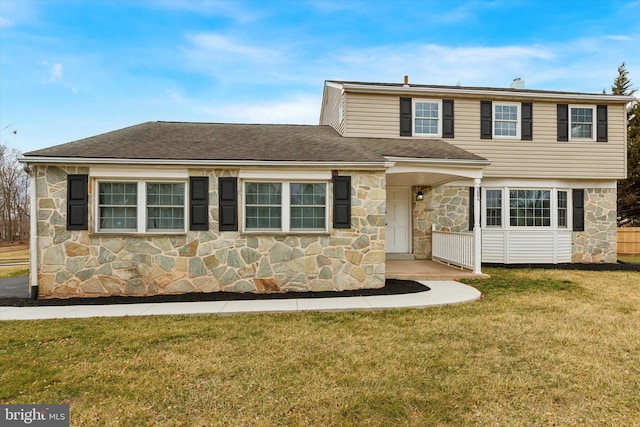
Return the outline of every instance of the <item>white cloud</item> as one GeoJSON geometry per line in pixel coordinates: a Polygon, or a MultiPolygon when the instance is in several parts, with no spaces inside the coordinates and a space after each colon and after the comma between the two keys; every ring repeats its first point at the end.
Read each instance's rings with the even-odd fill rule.
{"type": "Polygon", "coordinates": [[[49,81],[52,82],[60,81],[63,77],[63,73],[62,64],[56,63],[57,64],[53,64],[50,70],[50,76],[49,81]]]}
{"type": "Polygon", "coordinates": [[[9,27],[13,25],[14,24],[13,21],[10,20],[2,17],[0,17],[0,27],[9,27]]]}
{"type": "Polygon", "coordinates": [[[205,107],[201,110],[214,121],[219,122],[244,123],[265,123],[288,124],[317,124],[319,120],[319,107],[321,103],[321,99],[320,95],[316,96],[306,95],[298,95],[288,99],[234,104],[228,104],[218,107],[205,107]]]}
{"type": "Polygon", "coordinates": [[[223,16],[231,19],[239,23],[244,24],[260,19],[263,15],[255,9],[249,9],[243,8],[243,3],[238,1],[228,2],[217,0],[186,1],[184,0],[158,0],[153,3],[160,7],[175,10],[190,12],[204,15],[215,16],[223,16]]]}

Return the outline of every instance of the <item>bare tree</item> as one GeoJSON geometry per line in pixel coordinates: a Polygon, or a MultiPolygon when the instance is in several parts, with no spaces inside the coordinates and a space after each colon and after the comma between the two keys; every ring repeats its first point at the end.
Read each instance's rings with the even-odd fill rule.
{"type": "Polygon", "coordinates": [[[0,145],[0,240],[10,241],[27,239],[29,228],[29,183],[28,176],[23,170],[17,159],[20,153],[15,149],[10,148],[4,143],[0,145]]]}

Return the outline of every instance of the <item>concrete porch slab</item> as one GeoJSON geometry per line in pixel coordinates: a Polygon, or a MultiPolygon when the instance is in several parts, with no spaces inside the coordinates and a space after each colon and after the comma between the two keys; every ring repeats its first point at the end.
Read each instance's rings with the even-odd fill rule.
{"type": "Polygon", "coordinates": [[[477,279],[488,278],[489,276],[485,274],[475,274],[471,271],[448,265],[432,260],[393,260],[387,259],[386,264],[386,279],[417,280],[450,280],[454,281],[464,278],[473,278],[477,279]]]}

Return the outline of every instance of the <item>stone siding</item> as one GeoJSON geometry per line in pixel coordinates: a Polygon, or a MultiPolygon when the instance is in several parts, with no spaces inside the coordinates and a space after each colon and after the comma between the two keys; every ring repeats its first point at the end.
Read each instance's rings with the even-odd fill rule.
{"type": "Polygon", "coordinates": [[[145,295],[224,291],[235,292],[274,292],[340,290],[383,287],[385,280],[385,171],[339,171],[339,175],[350,175],[352,179],[352,229],[334,230],[327,234],[297,235],[260,235],[218,231],[218,176],[237,176],[237,170],[190,170],[190,176],[209,176],[209,231],[191,231],[178,235],[103,235],[93,232],[94,203],[91,178],[89,201],[90,231],[70,231],[66,229],[67,174],[90,173],[87,167],[36,166],[36,188],[38,248],[38,281],[40,298],[63,297],[86,297],[116,295],[145,295]]]}
{"type": "Polygon", "coordinates": [[[572,262],[579,263],[617,263],[617,194],[615,189],[585,189],[585,227],[584,231],[572,233],[572,262]]]}
{"type": "MultiPolygon", "coordinates": [[[[469,187],[458,187],[442,185],[437,187],[423,190],[424,201],[413,201],[413,251],[415,259],[431,259],[432,251],[432,239],[431,235],[432,225],[435,224],[437,230],[456,232],[462,232],[468,230],[469,207],[469,187]]],[[[413,194],[417,194],[418,186],[412,189],[413,194]]]]}

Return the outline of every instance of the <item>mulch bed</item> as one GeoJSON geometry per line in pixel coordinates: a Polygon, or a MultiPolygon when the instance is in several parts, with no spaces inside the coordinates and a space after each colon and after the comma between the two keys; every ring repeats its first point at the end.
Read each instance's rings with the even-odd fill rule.
{"type": "Polygon", "coordinates": [[[616,263],[571,263],[549,264],[503,264],[483,263],[482,267],[491,267],[511,269],[540,269],[563,270],[597,271],[636,271],[640,272],[640,263],[634,263],[619,261],[616,263]]]}
{"type": "Polygon", "coordinates": [[[415,281],[405,280],[387,279],[384,287],[377,289],[369,289],[338,291],[273,293],[266,294],[225,292],[195,293],[176,295],[134,296],[114,296],[90,298],[44,299],[39,300],[22,298],[0,298],[0,306],[26,307],[35,306],[99,305],[149,303],[181,302],[218,301],[290,299],[343,297],[409,294],[428,291],[430,288],[415,281]]]}

